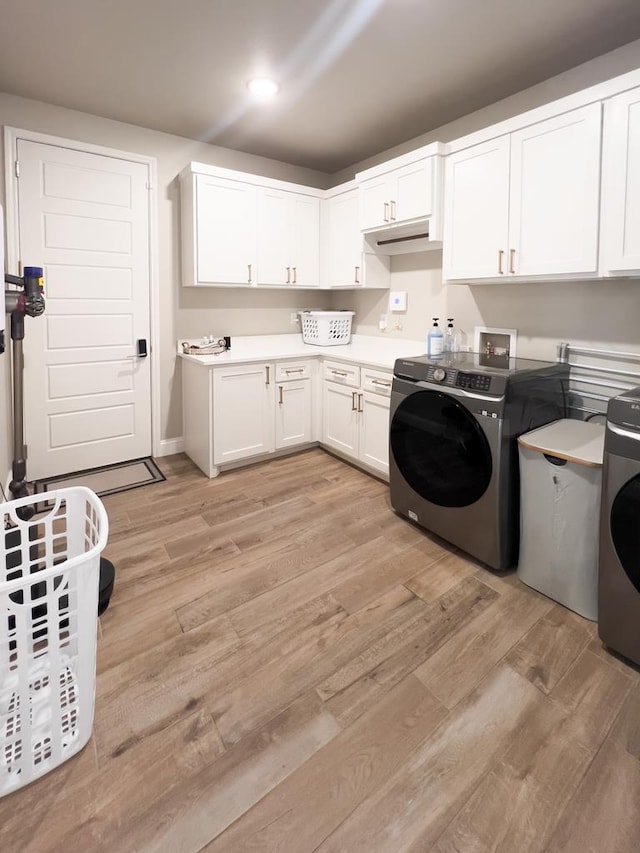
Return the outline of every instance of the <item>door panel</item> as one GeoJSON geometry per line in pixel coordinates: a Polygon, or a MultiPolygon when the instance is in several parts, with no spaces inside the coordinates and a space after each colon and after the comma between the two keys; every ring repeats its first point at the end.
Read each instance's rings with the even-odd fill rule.
{"type": "Polygon", "coordinates": [[[506,277],[506,257],[508,237],[510,140],[507,135],[447,157],[443,253],[443,274],[446,280],[506,277]]]}
{"type": "Polygon", "coordinates": [[[256,245],[256,189],[242,182],[199,175],[196,178],[196,194],[197,281],[204,284],[219,283],[250,286],[255,279],[256,245]]]}
{"type": "Polygon", "coordinates": [[[382,395],[364,391],[360,394],[362,414],[360,433],[360,459],[373,468],[388,476],[389,470],[389,419],[390,399],[382,395]]]}
{"type": "Polygon", "coordinates": [[[356,401],[358,393],[332,382],[325,382],[323,390],[323,430],[322,443],[355,457],[358,455],[358,440],[359,424],[356,401]]]}
{"type": "Polygon", "coordinates": [[[521,276],[592,273],[597,271],[598,251],[601,127],[601,104],[585,107],[511,134],[511,186],[509,232],[509,249],[515,252],[512,261],[515,274],[521,276]]]}
{"type": "Polygon", "coordinates": [[[18,139],[17,148],[21,171],[18,183],[20,256],[24,264],[44,267],[46,314],[38,319],[27,318],[25,340],[25,434],[28,447],[28,473],[31,480],[151,455],[151,400],[149,359],[135,357],[138,338],[149,339],[149,239],[148,166],[139,163],[18,139]]]}
{"type": "Polygon", "coordinates": [[[254,364],[213,370],[213,458],[216,465],[273,451],[274,447],[273,402],[273,364],[254,364]]]}
{"type": "Polygon", "coordinates": [[[279,449],[306,443],[312,441],[312,419],[311,380],[302,380],[297,382],[287,382],[277,385],[278,396],[276,405],[275,448],[279,449]]]}

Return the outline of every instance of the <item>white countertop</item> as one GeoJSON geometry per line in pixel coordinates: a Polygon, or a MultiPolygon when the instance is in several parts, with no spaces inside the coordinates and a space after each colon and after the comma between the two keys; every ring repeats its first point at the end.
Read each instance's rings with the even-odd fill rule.
{"type": "Polygon", "coordinates": [[[231,350],[215,355],[187,355],[182,352],[181,345],[185,340],[191,343],[199,343],[201,339],[195,338],[179,339],[177,346],[178,356],[192,362],[208,367],[251,362],[298,358],[321,357],[392,370],[396,358],[425,355],[425,342],[371,336],[353,335],[349,345],[327,346],[319,346],[304,344],[300,333],[294,334],[231,337],[231,350]]]}

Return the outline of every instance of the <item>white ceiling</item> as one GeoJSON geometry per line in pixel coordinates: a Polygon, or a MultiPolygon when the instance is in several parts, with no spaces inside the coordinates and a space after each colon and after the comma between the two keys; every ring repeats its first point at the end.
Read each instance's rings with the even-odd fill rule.
{"type": "Polygon", "coordinates": [[[16,0],[2,4],[0,23],[0,90],[11,93],[332,173],[640,37],[640,0],[349,0],[16,0]],[[283,88],[275,104],[255,104],[245,89],[246,80],[255,73],[274,74],[283,88]]]}

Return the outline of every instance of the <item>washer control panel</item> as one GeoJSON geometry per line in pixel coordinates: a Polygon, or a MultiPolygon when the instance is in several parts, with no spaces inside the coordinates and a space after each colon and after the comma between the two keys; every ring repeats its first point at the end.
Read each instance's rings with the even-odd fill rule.
{"type": "Polygon", "coordinates": [[[477,391],[489,391],[491,386],[491,377],[487,375],[476,374],[463,372],[459,372],[456,379],[455,386],[465,389],[477,391]]]}

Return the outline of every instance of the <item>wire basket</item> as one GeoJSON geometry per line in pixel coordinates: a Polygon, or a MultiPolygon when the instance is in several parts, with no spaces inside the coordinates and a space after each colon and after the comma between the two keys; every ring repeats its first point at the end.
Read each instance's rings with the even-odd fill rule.
{"type": "Polygon", "coordinates": [[[305,311],[300,313],[302,328],[303,343],[322,346],[341,345],[350,343],[353,311],[305,311]]]}
{"type": "Polygon", "coordinates": [[[106,543],[108,528],[107,513],[98,497],[86,487],[73,487],[0,504],[5,524],[0,543],[0,797],[40,777],[78,752],[88,742],[93,727],[100,553],[106,543]],[[20,520],[15,510],[26,505],[36,506],[36,515],[29,521],[20,520]]]}

